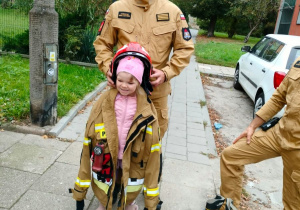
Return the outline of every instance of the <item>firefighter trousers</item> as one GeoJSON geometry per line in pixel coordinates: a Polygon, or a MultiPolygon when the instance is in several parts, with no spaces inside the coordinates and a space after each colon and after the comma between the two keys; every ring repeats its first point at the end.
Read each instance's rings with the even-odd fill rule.
{"type": "Polygon", "coordinates": [[[162,139],[164,135],[167,130],[168,126],[168,95],[163,97],[151,99],[157,112],[157,116],[160,129],[160,138],[162,139]]]}
{"type": "MultiPolygon", "coordinates": [[[[239,208],[242,189],[242,181],[244,170],[244,166],[248,164],[260,162],[260,161],[276,157],[281,156],[283,161],[283,200],[284,210],[291,210],[300,209],[300,149],[293,149],[287,150],[282,148],[280,144],[280,139],[276,137],[273,127],[265,132],[261,130],[254,133],[249,146],[246,142],[246,138],[241,139],[237,142],[224,150],[221,155],[220,166],[221,181],[220,194],[226,198],[232,198],[236,207],[239,208]]],[[[259,177],[259,173],[255,175],[259,177]]]]}

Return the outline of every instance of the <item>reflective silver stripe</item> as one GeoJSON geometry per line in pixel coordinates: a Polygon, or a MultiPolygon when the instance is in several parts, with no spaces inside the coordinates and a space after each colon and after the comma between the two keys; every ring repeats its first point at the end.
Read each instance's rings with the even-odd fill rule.
{"type": "MultiPolygon", "coordinates": [[[[93,178],[99,181],[101,180],[98,180],[98,178],[97,173],[93,172],[92,174],[93,178]]],[[[112,185],[112,180],[111,178],[109,182],[107,182],[107,180],[106,178],[104,183],[110,186],[112,185]]]]}
{"type": "Polygon", "coordinates": [[[157,187],[158,188],[149,189],[148,187],[147,192],[147,196],[158,196],[159,194],[159,188],[157,187]]]}
{"type": "Polygon", "coordinates": [[[142,185],[144,182],[144,178],[142,179],[136,179],[136,181],[131,181],[131,178],[129,178],[128,181],[128,185],[134,186],[138,185],[142,185]]]}
{"type": "Polygon", "coordinates": [[[156,144],[155,144],[151,146],[151,152],[160,151],[161,145],[160,143],[156,144]]]}
{"type": "Polygon", "coordinates": [[[104,127],[104,123],[99,123],[101,124],[95,124],[95,131],[97,132],[101,131],[104,127]]]}
{"type": "Polygon", "coordinates": [[[147,126],[146,133],[151,134],[152,134],[152,126],[150,125],[151,126],[147,126]]]}
{"type": "Polygon", "coordinates": [[[91,183],[91,181],[89,180],[81,180],[78,176],[77,179],[75,183],[77,185],[80,187],[89,187],[91,183]]]}
{"type": "Polygon", "coordinates": [[[84,139],[83,144],[87,146],[91,143],[91,139],[85,138],[84,139]]]}

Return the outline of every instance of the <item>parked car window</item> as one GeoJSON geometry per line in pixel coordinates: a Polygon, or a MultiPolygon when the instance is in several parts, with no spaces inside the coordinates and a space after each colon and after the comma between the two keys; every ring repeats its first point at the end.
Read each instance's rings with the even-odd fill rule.
{"type": "Polygon", "coordinates": [[[261,54],[269,42],[271,40],[269,39],[271,38],[265,37],[262,39],[252,48],[251,53],[255,54],[255,55],[260,57],[261,55],[261,54]]]}
{"type": "Polygon", "coordinates": [[[295,60],[300,56],[300,48],[293,48],[291,51],[290,55],[288,59],[286,68],[289,69],[290,69],[295,60]]]}
{"type": "Polygon", "coordinates": [[[271,62],[272,61],[273,61],[281,50],[283,47],[285,45],[280,42],[276,40],[271,40],[268,44],[267,48],[264,51],[261,57],[266,60],[271,62]]]}

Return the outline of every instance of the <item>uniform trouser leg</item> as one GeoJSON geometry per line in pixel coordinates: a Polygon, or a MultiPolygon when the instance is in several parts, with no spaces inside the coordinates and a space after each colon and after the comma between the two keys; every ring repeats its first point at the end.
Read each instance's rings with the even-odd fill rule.
{"type": "Polygon", "coordinates": [[[221,155],[220,166],[221,179],[221,183],[220,192],[223,197],[233,199],[235,207],[239,208],[240,201],[242,189],[242,181],[244,170],[244,165],[255,163],[259,162],[263,160],[280,156],[280,144],[275,140],[274,136],[273,129],[269,129],[267,132],[259,131],[254,134],[249,145],[246,142],[246,138],[240,139],[236,144],[232,145],[224,150],[221,155]]]}
{"type": "Polygon", "coordinates": [[[161,139],[162,139],[164,135],[167,130],[168,126],[168,95],[163,97],[152,99],[151,99],[154,105],[157,112],[158,121],[160,128],[160,135],[161,139]]]}
{"type": "Polygon", "coordinates": [[[291,210],[300,209],[300,149],[296,150],[282,150],[282,154],[281,152],[283,163],[284,168],[283,171],[283,201],[284,209],[287,210],[291,210]]]}

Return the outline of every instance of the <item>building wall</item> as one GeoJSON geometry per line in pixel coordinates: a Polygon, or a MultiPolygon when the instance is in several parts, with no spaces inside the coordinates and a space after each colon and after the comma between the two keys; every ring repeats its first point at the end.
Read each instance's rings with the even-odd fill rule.
{"type": "Polygon", "coordinates": [[[299,12],[300,4],[300,0],[297,0],[295,4],[294,12],[293,17],[291,23],[290,29],[289,31],[289,35],[295,35],[300,36],[300,16],[299,12]]]}

